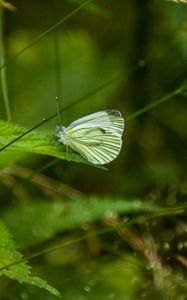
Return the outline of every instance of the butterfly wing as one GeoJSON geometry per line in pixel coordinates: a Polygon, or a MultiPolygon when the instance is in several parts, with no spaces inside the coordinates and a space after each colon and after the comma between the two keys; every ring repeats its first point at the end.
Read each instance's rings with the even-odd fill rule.
{"type": "Polygon", "coordinates": [[[71,123],[65,130],[64,135],[68,145],[75,151],[79,153],[84,157],[90,162],[94,164],[106,164],[115,159],[119,153],[121,149],[122,143],[122,136],[124,129],[124,120],[119,111],[115,110],[105,110],[81,118],[71,123]]]}

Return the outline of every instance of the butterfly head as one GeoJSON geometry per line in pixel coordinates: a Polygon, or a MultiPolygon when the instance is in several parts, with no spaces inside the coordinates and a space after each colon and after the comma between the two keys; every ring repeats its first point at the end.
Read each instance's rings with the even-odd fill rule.
{"type": "Polygon", "coordinates": [[[66,145],[67,144],[67,140],[65,136],[65,133],[66,127],[65,127],[61,125],[56,125],[57,136],[58,142],[66,145]]]}

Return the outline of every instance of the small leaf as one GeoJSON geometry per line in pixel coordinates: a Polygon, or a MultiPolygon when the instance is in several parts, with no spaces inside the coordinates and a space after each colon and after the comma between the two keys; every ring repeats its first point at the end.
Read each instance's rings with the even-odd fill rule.
{"type": "Polygon", "coordinates": [[[3,0],[0,0],[0,5],[4,7],[4,8],[13,12],[16,11],[16,7],[10,3],[3,0]]]}
{"type": "Polygon", "coordinates": [[[26,261],[21,261],[23,258],[22,254],[16,250],[16,246],[14,241],[13,240],[11,235],[4,223],[0,221],[0,239],[1,243],[0,248],[0,275],[3,275],[11,279],[16,280],[21,283],[25,283],[39,287],[45,289],[51,293],[59,297],[61,297],[60,293],[54,288],[41,278],[34,276],[31,275],[31,266],[27,265],[26,261]],[[15,262],[20,262],[15,264],[14,265],[15,262]]]}

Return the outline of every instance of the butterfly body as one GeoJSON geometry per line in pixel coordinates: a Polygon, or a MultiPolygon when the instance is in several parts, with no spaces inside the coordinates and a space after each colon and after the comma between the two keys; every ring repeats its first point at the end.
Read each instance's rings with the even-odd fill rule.
{"type": "Polygon", "coordinates": [[[59,142],[63,144],[68,146],[81,155],[91,163],[96,164],[106,164],[115,159],[119,153],[121,149],[122,143],[122,136],[124,129],[124,120],[119,111],[111,109],[112,110],[106,110],[94,113],[87,116],[81,118],[73,122],[67,127],[60,125],[57,126],[57,138],[59,142]]]}

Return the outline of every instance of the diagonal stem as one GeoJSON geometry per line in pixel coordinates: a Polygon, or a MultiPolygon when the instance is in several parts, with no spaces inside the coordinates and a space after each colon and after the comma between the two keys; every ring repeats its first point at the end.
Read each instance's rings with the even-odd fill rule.
{"type": "Polygon", "coordinates": [[[37,37],[29,44],[12,57],[7,60],[5,64],[5,62],[1,64],[0,65],[0,70],[5,67],[5,66],[13,61],[18,57],[25,52],[31,47],[50,33],[58,27],[63,23],[73,16],[73,15],[77,13],[83,8],[87,5],[92,2],[92,0],[88,0],[78,7],[72,11],[67,15],[61,19],[53,25],[48,28],[48,29],[43,32],[37,37]]]}

